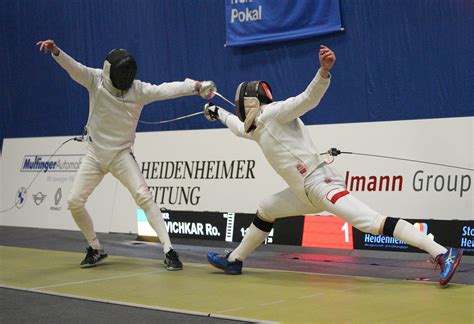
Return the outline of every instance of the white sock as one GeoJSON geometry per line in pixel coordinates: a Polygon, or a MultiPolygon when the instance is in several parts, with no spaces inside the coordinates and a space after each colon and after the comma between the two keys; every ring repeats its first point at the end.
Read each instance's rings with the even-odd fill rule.
{"type": "Polygon", "coordinates": [[[257,247],[261,245],[264,240],[265,240],[270,233],[263,231],[259,229],[252,223],[249,227],[242,241],[236,249],[232,251],[228,258],[229,262],[233,262],[238,259],[242,261],[252,253],[257,247]]]}
{"type": "Polygon", "coordinates": [[[403,241],[411,245],[421,249],[428,253],[434,258],[440,254],[443,254],[447,252],[447,249],[439,244],[417,229],[410,223],[402,219],[400,219],[397,223],[395,228],[393,237],[403,241]]]}
{"type": "Polygon", "coordinates": [[[93,224],[92,220],[84,206],[80,208],[76,208],[70,209],[73,218],[83,234],[87,241],[89,245],[94,249],[101,250],[102,248],[100,243],[94,230],[93,224]]]}
{"type": "Polygon", "coordinates": [[[157,234],[159,240],[163,245],[163,250],[165,254],[173,248],[166,227],[163,217],[157,205],[154,202],[145,212],[148,221],[151,226],[157,234]]]}

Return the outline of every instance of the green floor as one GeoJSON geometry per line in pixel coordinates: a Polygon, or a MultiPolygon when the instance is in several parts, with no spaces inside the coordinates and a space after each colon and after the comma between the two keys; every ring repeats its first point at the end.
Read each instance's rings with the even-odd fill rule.
{"type": "Polygon", "coordinates": [[[272,321],[292,323],[343,322],[371,323],[376,322],[415,322],[432,323],[437,322],[474,323],[474,286],[454,285],[442,289],[437,284],[396,280],[326,275],[245,268],[243,276],[228,276],[205,264],[185,263],[185,271],[169,272],[163,268],[162,261],[111,256],[98,267],[89,269],[80,269],[78,265],[84,254],[9,247],[0,247],[0,285],[44,291],[98,299],[205,313],[218,314],[272,321]]]}

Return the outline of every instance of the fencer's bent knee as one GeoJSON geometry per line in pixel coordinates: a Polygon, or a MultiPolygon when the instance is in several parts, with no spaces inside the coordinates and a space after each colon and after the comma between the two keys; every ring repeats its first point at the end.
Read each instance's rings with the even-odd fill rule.
{"type": "Polygon", "coordinates": [[[136,203],[141,209],[146,210],[153,204],[154,204],[153,197],[147,186],[141,185],[133,195],[133,197],[136,203]]]}
{"type": "Polygon", "coordinates": [[[277,217],[272,217],[272,215],[271,210],[267,204],[265,204],[265,201],[261,201],[257,212],[258,217],[262,220],[269,222],[274,222],[276,218],[277,217]]]}
{"type": "Polygon", "coordinates": [[[270,196],[270,198],[263,199],[259,204],[257,214],[259,218],[265,221],[270,222],[274,222],[278,217],[278,212],[275,207],[274,204],[274,200],[273,201],[270,196]]]}
{"type": "Polygon", "coordinates": [[[68,206],[68,209],[72,210],[77,209],[83,208],[85,205],[85,201],[78,195],[76,195],[71,192],[68,196],[67,202],[68,206]]]}

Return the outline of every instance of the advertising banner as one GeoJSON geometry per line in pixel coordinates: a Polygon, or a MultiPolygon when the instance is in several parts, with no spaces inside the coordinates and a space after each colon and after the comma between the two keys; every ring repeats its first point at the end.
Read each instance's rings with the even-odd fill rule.
{"type": "MultiPolygon", "coordinates": [[[[473,118],[452,118],[427,120],[308,126],[308,130],[321,153],[333,147],[356,154],[342,154],[334,158],[327,157],[332,166],[344,177],[348,190],[356,197],[382,214],[411,219],[472,219],[474,183],[473,118]],[[356,153],[382,155],[390,158],[362,155],[356,153]]],[[[258,145],[253,141],[237,137],[226,129],[152,133],[138,133],[135,149],[135,156],[158,205],[173,210],[206,211],[222,211],[231,210],[241,213],[254,213],[262,199],[286,188],[287,184],[275,173],[264,157],[258,145]]]]}
{"type": "MultiPolygon", "coordinates": [[[[472,178],[474,169],[473,130],[474,118],[461,118],[308,126],[308,131],[321,153],[332,147],[354,154],[342,154],[333,158],[326,156],[328,162],[344,177],[348,190],[356,197],[382,214],[408,219],[426,219],[472,221],[474,183],[472,178]]],[[[255,142],[237,137],[227,129],[138,133],[134,149],[135,157],[155,201],[159,206],[175,211],[216,211],[220,213],[254,214],[263,198],[287,188],[287,184],[272,169],[255,142]]],[[[67,137],[5,139],[2,160],[2,209],[14,208],[0,215],[2,225],[68,229],[78,229],[67,209],[67,198],[77,171],[86,151],[86,143],[70,142],[60,149],[55,156],[50,156],[67,137]],[[35,182],[28,188],[29,184],[36,177],[35,182]]],[[[111,175],[107,175],[90,197],[87,207],[99,232],[137,233],[136,206],[130,193],[111,175]]],[[[333,227],[343,236],[342,224],[325,224],[333,227]]],[[[325,244],[304,239],[305,244],[325,244]]]]}
{"type": "MultiPolygon", "coordinates": [[[[44,137],[37,138],[5,139],[3,147],[2,176],[2,205],[0,210],[11,209],[6,212],[0,214],[2,225],[74,230],[78,229],[68,209],[67,200],[73,181],[86,152],[86,144],[73,141],[66,143],[53,157],[52,153],[66,140],[71,137],[44,137]]],[[[105,177],[87,203],[87,207],[98,232],[109,232],[113,206],[113,196],[119,182],[109,175],[105,177]]]]}
{"type": "MultiPolygon", "coordinates": [[[[415,220],[410,220],[415,227],[435,240],[441,245],[446,246],[464,249],[464,253],[470,255],[474,255],[474,221],[444,220],[421,219],[415,220]]],[[[354,249],[373,250],[395,251],[404,252],[420,252],[419,249],[409,246],[405,242],[389,237],[382,235],[375,235],[363,233],[354,228],[354,249]]]]}
{"type": "Polygon", "coordinates": [[[241,46],[253,44],[266,43],[274,42],[293,39],[298,39],[327,34],[341,30],[341,23],[339,5],[339,0],[306,0],[302,1],[286,0],[226,0],[226,24],[227,46],[241,46]]]}
{"type": "MultiPolygon", "coordinates": [[[[168,232],[171,238],[178,238],[199,239],[230,242],[241,242],[245,234],[247,229],[253,221],[255,214],[250,214],[227,212],[228,213],[212,212],[188,212],[182,211],[162,210],[168,232]]],[[[300,247],[303,230],[304,217],[298,216],[276,221],[264,244],[296,245],[300,247]]],[[[142,239],[156,237],[156,234],[148,223],[144,212],[140,209],[137,210],[138,233],[142,239]]]]}
{"type": "MultiPolygon", "coordinates": [[[[307,247],[338,249],[354,249],[405,252],[424,252],[392,237],[364,233],[353,227],[346,221],[336,216],[312,215],[308,216],[299,216],[277,219],[264,244],[293,245],[307,247]]],[[[242,213],[198,212],[162,210],[168,232],[171,238],[201,239],[206,240],[232,242],[241,242],[255,215],[242,213]]],[[[474,255],[474,221],[442,220],[435,220],[420,219],[416,220],[409,220],[417,229],[444,246],[463,248],[466,255],[474,255]]],[[[143,210],[137,209],[138,232],[140,240],[156,240],[156,234],[148,223],[143,210]]]]}

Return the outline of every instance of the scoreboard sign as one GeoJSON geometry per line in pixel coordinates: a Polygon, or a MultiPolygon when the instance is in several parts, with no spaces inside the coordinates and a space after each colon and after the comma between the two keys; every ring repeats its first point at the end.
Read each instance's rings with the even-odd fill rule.
{"type": "Polygon", "coordinates": [[[331,248],[346,249],[354,249],[353,240],[353,235],[352,226],[346,221],[334,216],[304,216],[304,228],[302,242],[302,246],[307,247],[331,248]]]}

